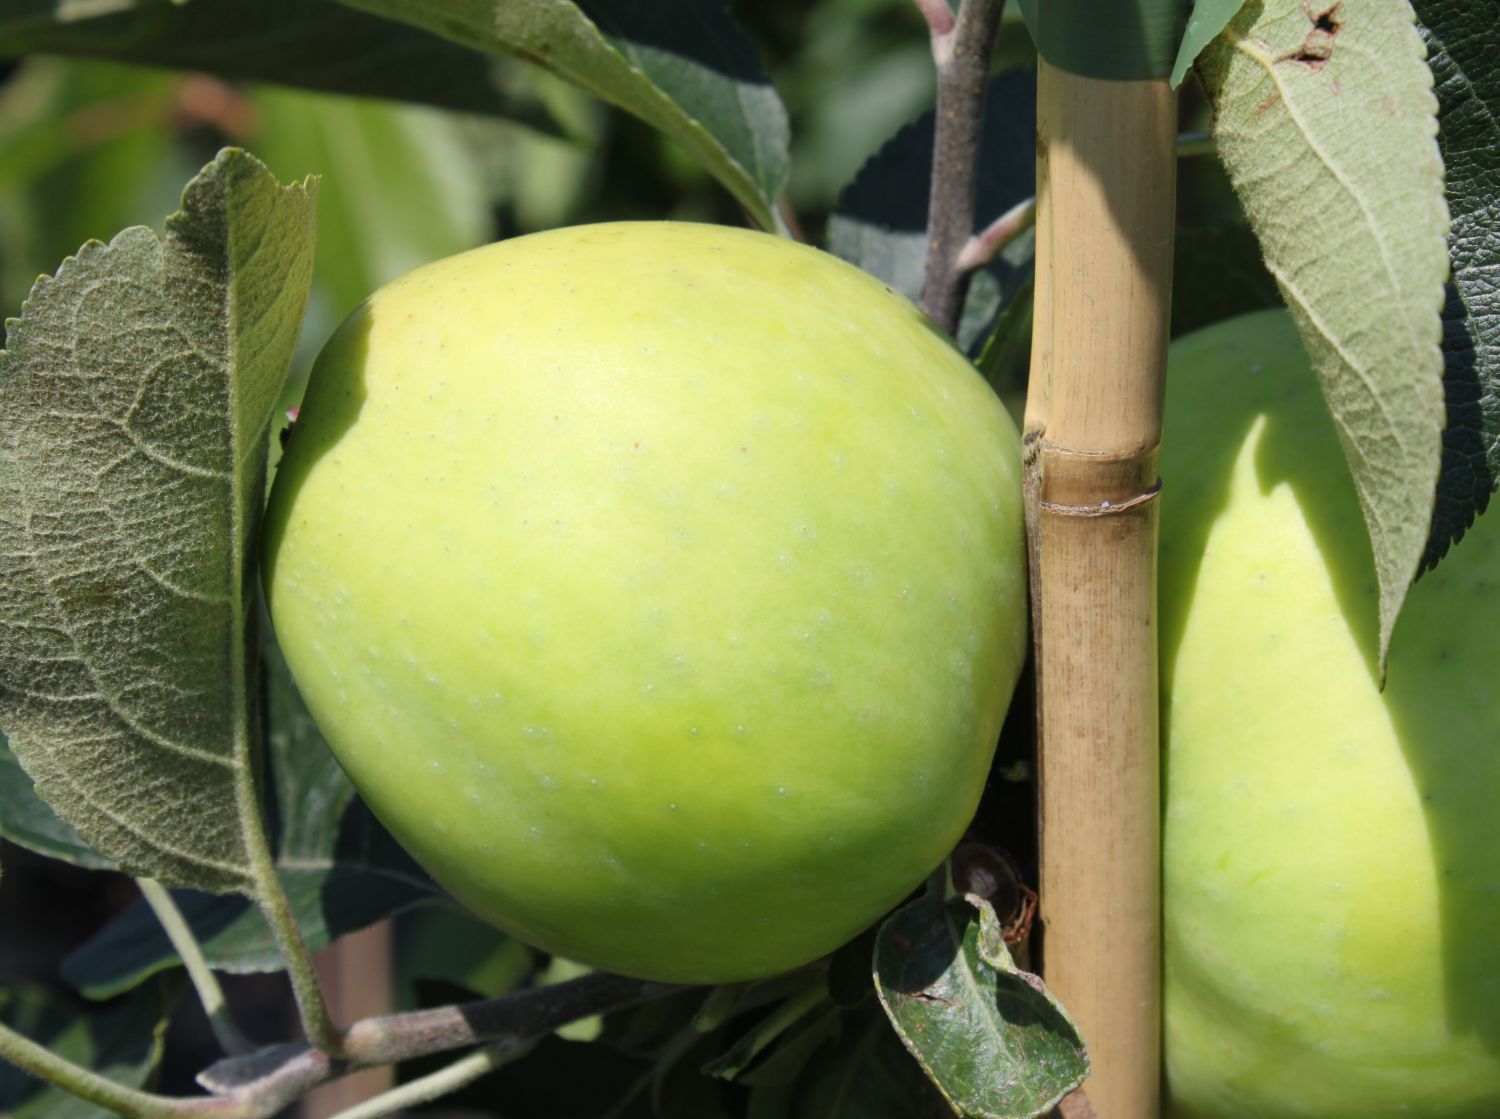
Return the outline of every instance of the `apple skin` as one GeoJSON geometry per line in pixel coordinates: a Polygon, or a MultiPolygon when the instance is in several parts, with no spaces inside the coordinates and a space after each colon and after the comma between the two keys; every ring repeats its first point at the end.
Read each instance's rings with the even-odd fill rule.
{"type": "Polygon", "coordinates": [[[1384,694],[1376,674],[1376,586],[1363,521],[1331,420],[1290,318],[1271,311],[1216,325],[1173,344],[1168,379],[1161,522],[1161,599],[1165,744],[1165,1046],[1170,1115],[1178,1119],[1491,1119],[1500,1116],[1500,748],[1500,513],[1483,516],[1444,562],[1414,587],[1396,631],[1384,694]]]}
{"type": "Polygon", "coordinates": [[[975,809],[1024,652],[1026,601],[1018,434],[991,390],[927,318],[876,280],[824,253],[772,236],[699,224],[629,223],[557,230],[488,246],[419,269],[380,290],[335,333],[320,357],[270,499],[264,583],[277,635],[311,712],[352,781],[397,839],[466,907],[531,944],[592,965],[646,978],[708,984],[764,976],[802,965],[849,940],[917,885],[958,841],[975,809]]]}

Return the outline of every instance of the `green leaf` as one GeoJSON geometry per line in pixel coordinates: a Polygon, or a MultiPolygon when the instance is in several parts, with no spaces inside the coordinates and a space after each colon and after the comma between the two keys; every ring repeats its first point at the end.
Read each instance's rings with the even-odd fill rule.
{"type": "Polygon", "coordinates": [[[788,126],[785,111],[751,44],[718,2],[699,0],[447,0],[341,0],[350,6],[415,26],[487,53],[519,56],[544,67],[593,94],[632,113],[674,138],[718,178],[763,228],[780,228],[775,207],[788,175],[788,126]]]}
{"type": "Polygon", "coordinates": [[[1443,404],[1441,334],[1447,217],[1436,131],[1437,102],[1412,12],[1405,0],[1353,0],[1310,6],[1299,0],[1266,0],[1246,8],[1202,56],[1199,68],[1214,105],[1216,144],[1318,373],[1351,469],[1371,538],[1379,591],[1379,656],[1381,663],[1429,534],[1442,449],[1443,404]]]}
{"type": "Polygon", "coordinates": [[[1067,72],[1094,79],[1137,80],[1164,77],[1171,72],[1189,0],[1020,0],[1019,6],[1040,55],[1052,65],[1067,72]]]}
{"type": "Polygon", "coordinates": [[[254,607],[252,543],[263,499],[266,431],[300,324],[311,274],[313,191],[309,185],[282,188],[252,156],[227,150],[190,183],[163,239],[145,228],[128,229],[107,246],[93,242],[36,285],[0,359],[0,723],[42,798],[92,847],[135,874],[218,892],[253,888],[248,836],[259,826],[251,710],[254,658],[246,655],[254,607]]]}
{"type": "MultiPolygon", "coordinates": [[[[420,870],[358,800],[298,696],[279,652],[267,649],[265,673],[271,784],[278,823],[277,870],[309,949],[316,951],[343,935],[419,905],[448,904],[446,895],[420,870]]],[[[64,960],[63,977],[92,998],[109,998],[180,962],[150,908],[138,902],[64,960]]],[[[182,890],[173,895],[214,969],[234,973],[279,971],[284,967],[276,942],[258,909],[243,899],[182,890]]]]}
{"type": "Polygon", "coordinates": [[[79,838],[76,831],[58,819],[56,815],[35,793],[32,780],[20,766],[4,737],[0,734],[0,836],[39,854],[91,869],[118,869],[117,864],[94,851],[79,838]]]}
{"type": "Polygon", "coordinates": [[[106,4],[61,0],[10,0],[0,18],[0,55],[58,54],[205,72],[236,80],[269,82],[321,91],[412,101],[451,109],[504,116],[542,130],[556,131],[555,123],[537,100],[510,90],[490,60],[445,39],[346,8],[332,0],[228,0],[183,4],[167,0],[111,0],[106,4]]]}
{"type": "MultiPolygon", "coordinates": [[[[386,917],[420,906],[439,902],[442,897],[419,871],[351,860],[340,864],[309,868],[277,867],[308,947],[315,952],[343,935],[366,927],[386,917]]],[[[181,962],[149,909],[139,902],[63,960],[62,977],[87,997],[110,999],[181,962]]],[[[215,970],[236,974],[277,972],[285,968],[260,911],[243,898],[174,890],[173,897],[203,947],[206,960],[215,970]]]]}
{"type": "Polygon", "coordinates": [[[1030,355],[1035,295],[1033,278],[1029,277],[1003,307],[975,360],[976,367],[1000,396],[1005,399],[1013,394],[1023,399],[1029,374],[1030,355]]]}
{"type": "Polygon", "coordinates": [[[738,1082],[753,1089],[766,1088],[793,1084],[817,1051],[840,1036],[845,1015],[837,1006],[828,1006],[823,1012],[782,1039],[765,1059],[759,1062],[753,1070],[736,1075],[738,1082]]]}
{"type": "MultiPolygon", "coordinates": [[[[923,285],[935,115],[930,111],[892,137],[845,189],[828,226],[828,250],[878,277],[911,300],[918,303],[923,285]]],[[[975,233],[1012,206],[1033,195],[1035,180],[1035,74],[1030,71],[1013,71],[993,79],[987,87],[976,201],[975,233]]],[[[1014,294],[1030,274],[1033,238],[1027,235],[1018,238],[972,281],[958,333],[960,347],[974,353],[987,338],[1003,303],[1014,294]]]]}
{"type": "Polygon", "coordinates": [[[732,1045],[702,1068],[705,1074],[733,1081],[767,1048],[800,1023],[815,1010],[829,1007],[826,985],[820,978],[799,992],[787,998],[738,1037],[732,1045]]]}
{"type": "Polygon", "coordinates": [[[402,919],[399,950],[394,961],[392,978],[397,1010],[415,1009],[503,996],[517,988],[535,972],[536,960],[533,950],[466,912],[452,907],[430,907],[402,919]],[[447,997],[427,998],[436,991],[447,997]]]}
{"type": "Polygon", "coordinates": [[[1439,102],[1439,140],[1445,164],[1452,225],[1448,242],[1453,274],[1443,315],[1447,423],[1434,519],[1422,569],[1432,568],[1486,507],[1500,480],[1500,255],[1496,248],[1500,232],[1500,33],[1496,7],[1462,0],[1416,0],[1439,102]]]}
{"type": "Polygon", "coordinates": [[[166,123],[172,119],[180,79],[174,75],[103,64],[81,66],[57,60],[33,58],[7,78],[0,101],[0,287],[0,318],[19,309],[39,274],[51,270],[86,241],[108,236],[129,226],[154,222],[177,206],[183,184],[201,166],[201,155],[180,152],[166,123]]]}
{"type": "MultiPolygon", "coordinates": [[[[163,1054],[164,1036],[173,999],[171,985],[155,984],[140,989],[128,998],[102,1007],[80,1006],[76,1000],[34,983],[0,988],[0,1021],[65,1058],[132,1089],[149,1085],[163,1054]]],[[[0,1062],[0,1113],[8,1119],[105,1119],[113,1113],[38,1081],[7,1063],[0,1062]]]]}
{"type": "Polygon", "coordinates": [[[1179,226],[1175,236],[1170,333],[1174,338],[1211,324],[1255,309],[1282,306],[1276,283],[1266,269],[1255,234],[1244,222],[1225,221],[1201,226],[1179,226]]]}
{"type": "Polygon", "coordinates": [[[1177,89],[1196,59],[1212,40],[1219,35],[1244,5],[1245,0],[1194,0],[1170,76],[1170,87],[1177,89]]]}
{"type": "Polygon", "coordinates": [[[876,987],[882,1003],[905,1044],[959,1114],[984,1119],[1024,1119],[1045,1114],[1088,1076],[1089,1060],[1077,1027],[1035,976],[1017,969],[1006,950],[998,919],[988,902],[977,896],[947,897],[945,867],[933,876],[924,895],[901,908],[882,925],[876,943],[876,987]]]}
{"type": "Polygon", "coordinates": [[[512,1062],[464,1093],[444,1098],[445,1105],[490,1114],[497,1110],[496,1101],[503,1101],[504,1119],[661,1119],[664,1115],[684,1119],[727,1119],[731,1112],[719,1103],[729,1086],[700,1074],[689,1062],[674,1077],[669,1070],[654,1070],[648,1063],[603,1044],[588,1044],[564,1040],[553,1034],[541,1042],[524,1060],[512,1062]]]}
{"type": "Polygon", "coordinates": [[[844,1014],[840,1036],[816,1049],[791,1082],[756,1084],[750,1101],[748,1119],[910,1119],[914,1116],[937,1116],[948,1109],[901,1042],[885,1017],[877,1012],[844,1014]]]}

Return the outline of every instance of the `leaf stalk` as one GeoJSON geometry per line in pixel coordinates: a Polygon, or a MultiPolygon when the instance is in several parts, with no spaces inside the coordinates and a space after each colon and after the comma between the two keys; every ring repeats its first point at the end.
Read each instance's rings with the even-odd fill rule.
{"type": "Polygon", "coordinates": [[[250,1051],[253,1047],[234,1021],[219,982],[209,966],[197,939],[169,891],[154,879],[142,878],[137,883],[143,897],[152,910],[174,949],[183,962],[216,1039],[227,1054],[238,1054],[250,1051]]]}

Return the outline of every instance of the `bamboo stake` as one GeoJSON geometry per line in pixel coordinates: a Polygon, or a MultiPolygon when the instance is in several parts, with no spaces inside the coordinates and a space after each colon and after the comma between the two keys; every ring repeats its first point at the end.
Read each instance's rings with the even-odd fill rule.
{"type": "Polygon", "coordinates": [[[1087,1097],[1106,1119],[1158,1119],[1160,1068],[1159,774],[1155,596],[1156,470],[1168,320],[1174,219],[1175,99],[1166,81],[1107,81],[1077,77],[1042,63],[1039,72],[1036,309],[1026,439],[1038,693],[1042,949],[1046,982],[1080,1023],[1095,1065],[1087,1097]]]}

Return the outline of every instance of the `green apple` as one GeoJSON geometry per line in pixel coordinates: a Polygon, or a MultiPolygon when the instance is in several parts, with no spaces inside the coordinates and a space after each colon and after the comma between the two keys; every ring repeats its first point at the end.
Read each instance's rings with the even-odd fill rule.
{"type": "Polygon", "coordinates": [[[1481,519],[1447,559],[1415,586],[1395,635],[1384,693],[1377,676],[1375,580],[1363,521],[1331,420],[1290,319],[1272,311],[1217,325],[1173,344],[1163,461],[1161,607],[1166,755],[1165,874],[1166,1053],[1171,1115],[1183,1119],[1493,1119],[1500,1114],[1500,562],[1500,512],[1481,519]]]}
{"type": "Polygon", "coordinates": [[[379,291],[340,328],[321,355],[273,491],[266,533],[266,590],[277,634],[311,711],[351,779],[398,840],[467,907],[531,944],[597,966],[664,981],[721,982],[778,973],[830,952],[890,908],[949,852],[974,812],[1024,651],[1026,602],[1017,433],[996,397],[929,320],[875,279],[823,253],[776,237],[704,225],[644,223],[574,228],[507,241],[421,268],[379,291]]]}

